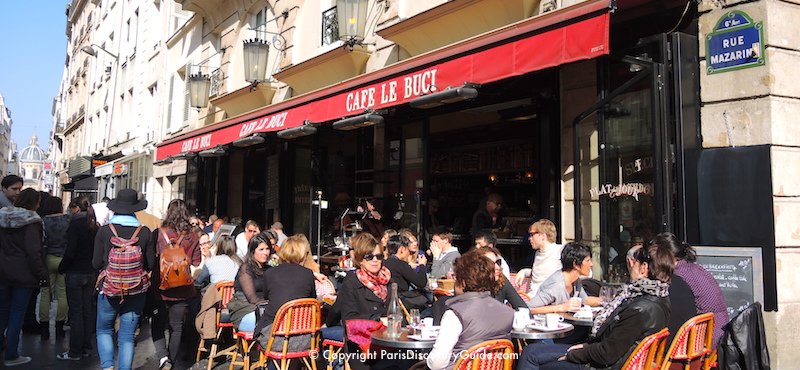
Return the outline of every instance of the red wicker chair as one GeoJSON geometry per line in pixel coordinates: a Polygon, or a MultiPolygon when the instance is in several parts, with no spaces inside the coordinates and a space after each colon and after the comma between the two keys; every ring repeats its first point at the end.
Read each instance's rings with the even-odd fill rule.
{"type": "Polygon", "coordinates": [[[320,350],[319,345],[319,333],[321,325],[321,303],[314,298],[305,298],[290,301],[283,305],[277,312],[267,344],[266,348],[261,354],[258,366],[265,366],[267,360],[272,360],[276,366],[283,370],[287,369],[292,359],[301,358],[308,369],[317,370],[315,359],[320,350]],[[310,335],[308,348],[298,352],[289,352],[289,339],[301,335],[310,335]],[[281,351],[273,351],[273,345],[278,337],[284,338],[281,351]]]}
{"type": "Polygon", "coordinates": [[[216,326],[217,330],[216,335],[212,342],[210,350],[205,349],[205,342],[201,337],[196,356],[196,361],[199,361],[202,352],[208,352],[208,370],[211,370],[215,358],[223,356],[232,356],[236,348],[236,344],[218,352],[218,346],[222,341],[224,331],[229,330],[233,333],[233,323],[227,318],[223,318],[222,315],[233,296],[234,290],[234,283],[231,281],[223,281],[216,284],[215,286],[221,299],[217,307],[216,316],[216,326]]]}
{"type": "Polygon", "coordinates": [[[668,328],[665,328],[660,331],[644,338],[633,351],[622,367],[623,370],[654,370],[660,368],[664,358],[666,344],[669,334],[668,328]]]}
{"type": "Polygon", "coordinates": [[[697,370],[702,368],[707,358],[712,352],[712,336],[714,324],[714,320],[713,313],[706,313],[694,317],[685,322],[678,331],[670,346],[665,359],[660,370],[676,370],[680,369],[685,370],[697,370]]]}
{"type": "Polygon", "coordinates": [[[503,339],[504,340],[493,340],[480,343],[472,347],[466,351],[459,357],[454,366],[453,370],[512,370],[514,359],[514,349],[511,341],[503,339]]]}

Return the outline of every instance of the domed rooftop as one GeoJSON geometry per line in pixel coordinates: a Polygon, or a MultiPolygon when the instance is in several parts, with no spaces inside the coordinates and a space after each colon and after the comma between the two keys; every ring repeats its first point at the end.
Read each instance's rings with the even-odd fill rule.
{"type": "Polygon", "coordinates": [[[44,152],[38,145],[38,139],[36,135],[33,135],[29,146],[23,149],[19,156],[19,162],[34,161],[43,161],[47,158],[44,152]]]}

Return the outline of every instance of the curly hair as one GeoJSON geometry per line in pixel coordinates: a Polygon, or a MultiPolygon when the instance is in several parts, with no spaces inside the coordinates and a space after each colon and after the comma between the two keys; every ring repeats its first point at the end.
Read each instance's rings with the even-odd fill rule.
{"type": "MultiPolygon", "coordinates": [[[[474,250],[481,252],[480,253],[485,256],[488,252],[494,254],[498,259],[503,257],[500,252],[497,248],[493,247],[485,246],[487,247],[481,247],[474,250]]],[[[506,282],[506,278],[504,274],[500,273],[496,280],[498,280],[493,294],[497,294],[498,292],[502,290],[506,282]]],[[[496,261],[491,261],[496,264],[496,261]]]]}
{"type": "Polygon", "coordinates": [[[495,279],[494,263],[484,256],[484,251],[473,250],[456,259],[454,266],[454,272],[456,276],[456,284],[462,288],[464,292],[489,292],[493,293],[497,287],[497,282],[495,279]]]}
{"type": "Polygon", "coordinates": [[[169,203],[165,217],[162,223],[162,227],[170,227],[179,232],[189,231],[191,230],[191,226],[189,222],[190,216],[185,201],[178,199],[174,199],[169,203]]]}

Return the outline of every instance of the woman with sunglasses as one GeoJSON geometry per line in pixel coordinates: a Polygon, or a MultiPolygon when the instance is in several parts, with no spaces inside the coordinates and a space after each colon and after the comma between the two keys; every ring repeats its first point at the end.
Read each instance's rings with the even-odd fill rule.
{"type": "Polygon", "coordinates": [[[352,238],[351,243],[354,265],[357,269],[345,277],[339,290],[333,311],[340,313],[342,320],[363,319],[378,321],[386,314],[389,295],[387,286],[391,279],[391,272],[383,265],[384,251],[374,237],[364,232],[352,238]]]}
{"type": "Polygon", "coordinates": [[[646,337],[659,331],[668,325],[671,313],[669,298],[669,288],[674,267],[674,256],[668,247],[652,244],[635,251],[630,267],[631,282],[623,287],[623,291],[601,310],[595,319],[588,342],[576,345],[536,343],[525,348],[518,363],[517,370],[552,369],[583,369],[588,365],[594,368],[620,368],[638,342],[646,337]]]}
{"type": "Polygon", "coordinates": [[[561,270],[554,273],[543,282],[535,296],[531,298],[529,305],[533,314],[555,313],[568,311],[570,297],[577,297],[581,299],[581,303],[599,307],[601,303],[600,298],[588,296],[584,290],[581,281],[581,276],[589,276],[593,266],[591,249],[587,246],[579,243],[567,243],[562,250],[560,259],[562,266],[561,270]]]}

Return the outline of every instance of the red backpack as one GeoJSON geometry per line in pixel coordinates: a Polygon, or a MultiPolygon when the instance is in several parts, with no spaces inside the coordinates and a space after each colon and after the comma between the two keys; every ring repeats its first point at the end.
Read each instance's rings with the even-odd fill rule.
{"type": "Polygon", "coordinates": [[[143,257],[142,248],[135,244],[139,241],[138,234],[143,226],[138,226],[131,238],[127,239],[118,236],[117,232],[113,224],[108,224],[113,236],[110,240],[112,246],[108,256],[108,262],[105,269],[101,272],[98,282],[102,281],[101,290],[105,295],[113,297],[122,297],[126,295],[132,295],[146,292],[150,285],[149,279],[143,268],[143,257]]]}

